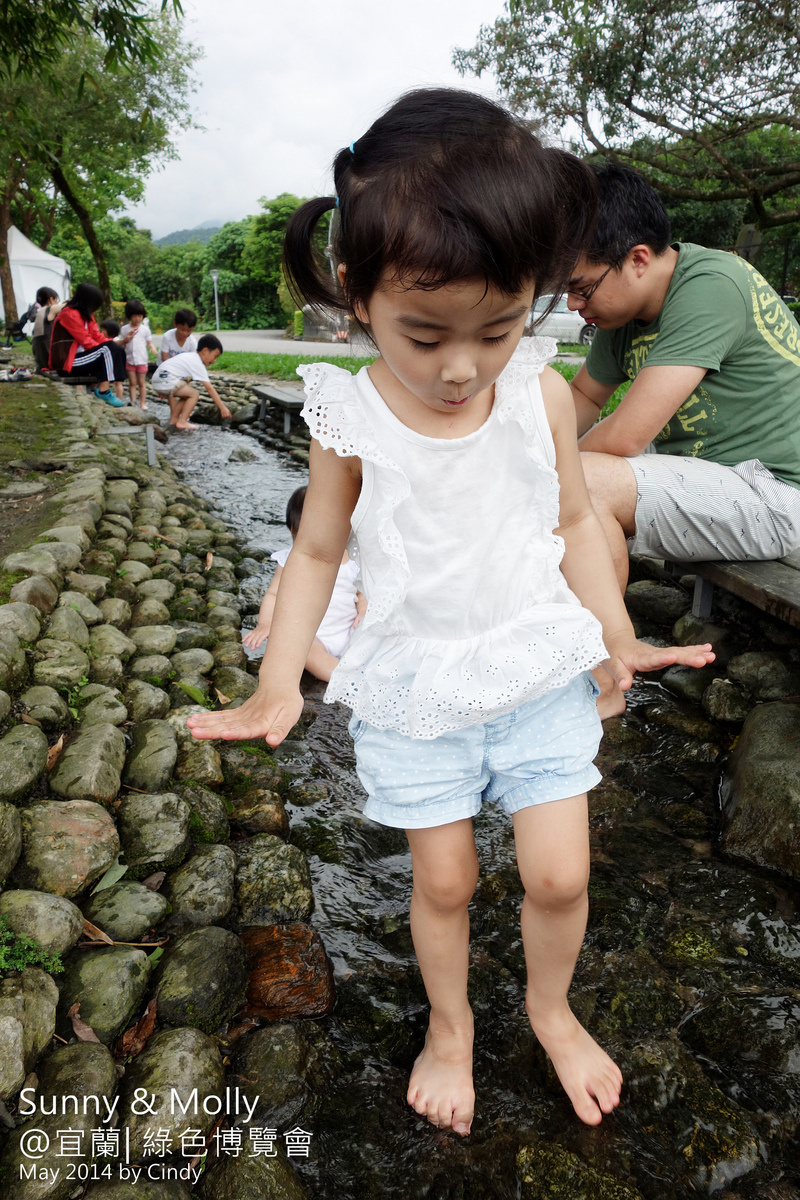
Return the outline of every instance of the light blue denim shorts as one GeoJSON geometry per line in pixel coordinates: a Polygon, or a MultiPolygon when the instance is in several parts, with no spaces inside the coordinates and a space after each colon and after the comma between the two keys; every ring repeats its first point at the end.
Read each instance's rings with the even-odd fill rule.
{"type": "Polygon", "coordinates": [[[393,730],[380,730],[353,716],[348,727],[354,741],[359,777],[368,795],[364,815],[380,824],[405,829],[435,827],[477,815],[483,800],[498,802],[509,815],[530,806],[583,794],[603,778],[593,763],[603,733],[596,706],[598,688],[592,675],[586,672],[565,685],[484,724],[472,725],[431,740],[412,739],[393,730]]]}

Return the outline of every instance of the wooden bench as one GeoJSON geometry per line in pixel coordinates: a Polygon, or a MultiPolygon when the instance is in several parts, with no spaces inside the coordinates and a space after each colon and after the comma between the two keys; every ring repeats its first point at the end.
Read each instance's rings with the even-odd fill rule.
{"type": "Polygon", "coordinates": [[[770,561],[753,561],[682,563],[669,563],[674,574],[694,574],[695,581],[692,612],[695,617],[706,619],[711,615],[715,587],[720,587],[792,626],[800,628],[800,551],[796,551],[782,559],[770,561]]]}
{"type": "Polygon", "coordinates": [[[305,402],[304,397],[300,396],[295,392],[272,385],[256,385],[251,387],[251,391],[260,399],[259,418],[262,422],[265,418],[267,403],[275,405],[284,411],[284,421],[283,430],[284,436],[289,436],[291,429],[291,419],[292,413],[299,413],[305,402]]]}

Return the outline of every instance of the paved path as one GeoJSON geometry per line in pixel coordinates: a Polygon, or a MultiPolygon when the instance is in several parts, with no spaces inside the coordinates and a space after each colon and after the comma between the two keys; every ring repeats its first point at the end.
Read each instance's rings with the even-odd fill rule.
{"type": "MultiPolygon", "coordinates": [[[[225,350],[272,354],[313,355],[352,355],[358,357],[375,354],[365,337],[357,334],[352,343],[337,343],[313,341],[296,341],[285,338],[283,330],[222,330],[219,336],[225,350]]],[[[160,344],[160,337],[154,337],[155,342],[160,344]]]]}
{"type": "MultiPolygon", "coordinates": [[[[283,330],[224,330],[218,334],[225,350],[272,354],[286,354],[306,356],[322,355],[326,357],[343,355],[356,357],[373,356],[376,351],[362,334],[355,334],[352,343],[337,343],[313,341],[296,341],[285,338],[283,330]]],[[[571,363],[580,363],[584,361],[584,356],[570,354],[558,355],[560,361],[571,363]]],[[[160,343],[160,336],[154,336],[156,343],[160,343]]]]}

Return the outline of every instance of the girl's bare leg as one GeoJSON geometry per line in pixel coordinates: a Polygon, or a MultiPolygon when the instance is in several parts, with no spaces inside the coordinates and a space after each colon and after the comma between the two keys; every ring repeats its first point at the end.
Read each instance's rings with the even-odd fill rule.
{"type": "Polygon", "coordinates": [[[137,375],[135,372],[128,370],[127,374],[129,389],[129,395],[131,405],[135,403],[138,386],[137,375]]]}
{"type": "Polygon", "coordinates": [[[587,1124],[596,1125],[619,1104],[622,1077],[620,1070],[580,1024],[568,1005],[568,991],[585,931],[588,908],[587,888],[589,873],[588,808],[585,795],[524,808],[513,815],[519,872],[525,889],[521,924],[527,971],[526,1010],[536,1036],[548,1054],[578,1116],[587,1124]]]}
{"type": "Polygon", "coordinates": [[[429,1024],[425,1044],[412,1069],[407,1098],[415,1111],[440,1128],[451,1128],[463,1136],[470,1132],[475,1100],[472,1073],[473,1017],[467,998],[469,939],[468,905],[478,879],[478,865],[471,820],[464,819],[437,828],[406,830],[412,856],[414,880],[410,914],[412,938],[430,1005],[429,1024]]]}
{"type": "Polygon", "coordinates": [[[141,408],[144,409],[147,407],[146,400],[146,375],[139,373],[138,376],[138,383],[139,403],[141,408]]]}

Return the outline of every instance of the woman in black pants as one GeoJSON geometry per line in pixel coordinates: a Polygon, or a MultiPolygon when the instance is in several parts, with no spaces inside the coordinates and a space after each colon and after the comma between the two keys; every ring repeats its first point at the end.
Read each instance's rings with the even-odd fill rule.
{"type": "Polygon", "coordinates": [[[50,348],[49,366],[63,374],[78,376],[90,376],[97,381],[94,391],[97,396],[114,407],[122,407],[124,402],[114,395],[111,383],[125,381],[126,375],[125,340],[111,340],[98,328],[93,315],[102,303],[102,292],[92,284],[82,283],[77,286],[74,294],[54,320],[50,348]]]}

